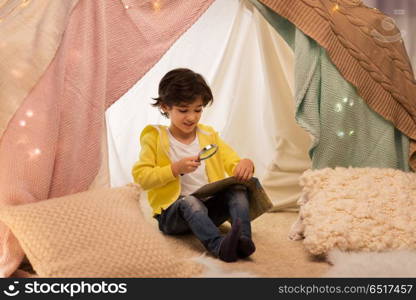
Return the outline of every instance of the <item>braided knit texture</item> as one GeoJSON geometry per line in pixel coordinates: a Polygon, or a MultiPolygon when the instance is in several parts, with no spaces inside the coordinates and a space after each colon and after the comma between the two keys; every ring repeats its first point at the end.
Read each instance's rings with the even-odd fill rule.
{"type": "Polygon", "coordinates": [[[416,94],[416,83],[411,65],[397,27],[386,29],[383,23],[388,17],[377,10],[361,5],[355,6],[351,0],[339,1],[339,6],[335,0],[260,0],[274,11],[290,21],[306,34],[318,42],[328,53],[331,60],[346,80],[356,87],[359,95],[367,102],[368,106],[387,120],[392,122],[395,127],[410,138],[409,157],[409,163],[414,171],[416,167],[416,107],[414,99],[416,94]],[[388,39],[391,37],[399,37],[396,39],[388,39]]]}
{"type": "Polygon", "coordinates": [[[182,258],[173,254],[167,242],[156,228],[145,219],[140,208],[139,199],[140,189],[132,184],[121,188],[105,188],[89,191],[67,196],[24,205],[2,207],[0,211],[0,218],[12,231],[18,240],[37,274],[41,277],[193,277],[200,275],[202,271],[202,266],[196,262],[182,258]]]}

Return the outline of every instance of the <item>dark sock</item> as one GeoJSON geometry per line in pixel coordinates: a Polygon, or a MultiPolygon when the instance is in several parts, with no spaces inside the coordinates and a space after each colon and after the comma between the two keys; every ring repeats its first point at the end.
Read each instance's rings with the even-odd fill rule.
{"type": "Polygon", "coordinates": [[[241,220],[237,219],[232,225],[231,229],[223,239],[221,243],[219,251],[219,255],[218,255],[221,260],[228,262],[232,262],[237,260],[237,249],[238,241],[240,237],[241,233],[241,220]]]}
{"type": "Polygon", "coordinates": [[[240,258],[245,258],[249,256],[255,252],[256,248],[254,243],[251,238],[249,238],[245,236],[241,236],[238,242],[237,251],[237,253],[240,258]]]}

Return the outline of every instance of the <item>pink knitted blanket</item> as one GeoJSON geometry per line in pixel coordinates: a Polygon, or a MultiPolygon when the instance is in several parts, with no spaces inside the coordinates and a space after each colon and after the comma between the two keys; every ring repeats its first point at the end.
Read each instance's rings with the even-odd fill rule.
{"type": "MultiPolygon", "coordinates": [[[[190,27],[214,0],[204,0],[182,1],[178,0],[154,1],[100,1],[80,0],[72,13],[61,44],[53,61],[35,87],[27,97],[10,122],[0,141],[0,204],[17,205],[61,196],[86,190],[94,179],[100,167],[100,142],[105,110],[122,95],[154,65],[180,35],[190,27]]],[[[0,276],[6,277],[16,270],[24,255],[16,239],[5,225],[0,224],[0,276]]]]}

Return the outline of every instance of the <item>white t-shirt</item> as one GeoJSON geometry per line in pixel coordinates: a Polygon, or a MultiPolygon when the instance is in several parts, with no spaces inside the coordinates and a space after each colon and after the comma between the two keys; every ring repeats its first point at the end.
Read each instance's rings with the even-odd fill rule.
{"type": "MultiPolygon", "coordinates": [[[[207,176],[205,170],[205,162],[201,160],[201,165],[193,172],[185,174],[181,176],[181,195],[188,195],[195,191],[202,186],[208,183],[207,176]]],[[[189,144],[185,144],[180,142],[173,136],[169,130],[168,131],[169,138],[170,144],[170,156],[172,163],[180,160],[183,158],[197,155],[201,148],[197,137],[189,144]]]]}

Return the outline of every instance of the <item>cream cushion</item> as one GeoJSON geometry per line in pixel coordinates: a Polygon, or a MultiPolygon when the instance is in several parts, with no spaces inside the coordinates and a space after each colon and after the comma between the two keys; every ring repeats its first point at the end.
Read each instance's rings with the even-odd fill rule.
{"type": "Polygon", "coordinates": [[[0,219],[10,228],[17,238],[37,274],[41,277],[197,277],[203,269],[198,263],[175,256],[155,225],[146,221],[140,208],[139,199],[141,190],[133,184],[118,188],[101,188],[67,196],[24,205],[1,207],[0,212],[0,219]]]}
{"type": "Polygon", "coordinates": [[[309,252],[316,255],[323,254],[334,248],[346,251],[382,251],[396,249],[416,249],[416,174],[408,173],[393,169],[363,168],[328,168],[320,170],[307,171],[302,175],[300,182],[303,189],[304,200],[301,204],[300,214],[304,227],[304,245],[309,252]]]}

